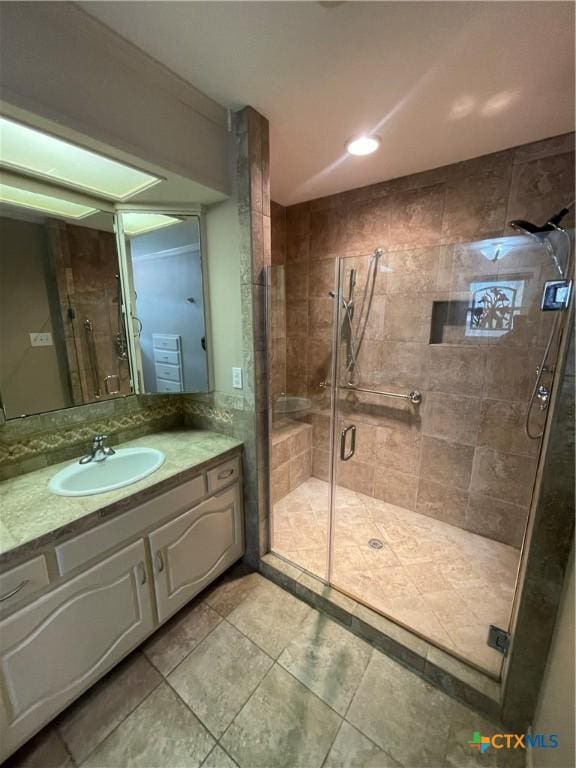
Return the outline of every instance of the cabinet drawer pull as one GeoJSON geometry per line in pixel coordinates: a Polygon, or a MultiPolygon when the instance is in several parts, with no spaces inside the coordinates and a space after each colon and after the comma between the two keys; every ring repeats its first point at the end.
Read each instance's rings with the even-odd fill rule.
{"type": "Polygon", "coordinates": [[[234,468],[229,468],[218,473],[217,478],[217,479],[221,480],[226,478],[229,477],[234,474],[234,468]]]}
{"type": "Polygon", "coordinates": [[[146,583],[147,579],[146,568],[143,562],[141,561],[137,564],[137,568],[139,573],[140,580],[140,584],[143,585],[146,583]]]}
{"type": "Polygon", "coordinates": [[[24,579],[21,583],[12,590],[4,595],[0,596],[0,602],[4,601],[12,597],[22,590],[29,582],[29,579],[24,579]]]}
{"type": "Polygon", "coordinates": [[[155,556],[156,566],[157,572],[162,572],[164,568],[164,563],[162,555],[160,551],[157,551],[155,556]]]}

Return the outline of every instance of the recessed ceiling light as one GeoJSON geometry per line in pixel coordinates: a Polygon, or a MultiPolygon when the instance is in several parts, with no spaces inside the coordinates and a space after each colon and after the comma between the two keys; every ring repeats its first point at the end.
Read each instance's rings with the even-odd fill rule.
{"type": "Polygon", "coordinates": [[[125,235],[134,236],[142,234],[179,223],[180,219],[163,214],[132,212],[122,212],[122,224],[125,235]]]}
{"type": "Polygon", "coordinates": [[[71,219],[80,219],[98,212],[95,208],[80,204],[56,197],[47,195],[8,185],[2,183],[0,186],[0,202],[1,202],[58,216],[71,219]]]}
{"type": "Polygon", "coordinates": [[[380,138],[373,136],[361,136],[349,141],[346,146],[348,153],[357,156],[363,156],[371,154],[379,148],[380,144],[380,138]]]}
{"type": "Polygon", "coordinates": [[[0,162],[3,166],[79,189],[118,200],[124,200],[158,183],[161,178],[134,168],[40,131],[0,116],[0,162]]]}

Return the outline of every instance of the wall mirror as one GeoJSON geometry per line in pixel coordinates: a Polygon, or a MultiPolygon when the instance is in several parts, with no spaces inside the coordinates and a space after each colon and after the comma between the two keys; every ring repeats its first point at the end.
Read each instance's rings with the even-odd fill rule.
{"type": "Polygon", "coordinates": [[[195,183],[171,173],[165,176],[121,162],[28,124],[0,114],[0,405],[0,421],[138,393],[208,392],[210,383],[205,312],[206,283],[202,253],[200,208],[183,211],[163,210],[163,200],[187,199],[195,193],[195,183]]]}
{"type": "Polygon", "coordinates": [[[207,341],[204,262],[202,256],[200,216],[196,215],[137,210],[117,213],[117,223],[123,268],[126,308],[131,320],[128,324],[131,356],[133,362],[135,391],[145,393],[196,393],[209,391],[209,371],[207,341]]]}
{"type": "Polygon", "coordinates": [[[120,273],[112,212],[105,212],[65,197],[41,194],[2,183],[2,203],[0,207],[0,390],[6,419],[69,407],[130,394],[131,386],[127,338],[122,316],[120,273]]]}

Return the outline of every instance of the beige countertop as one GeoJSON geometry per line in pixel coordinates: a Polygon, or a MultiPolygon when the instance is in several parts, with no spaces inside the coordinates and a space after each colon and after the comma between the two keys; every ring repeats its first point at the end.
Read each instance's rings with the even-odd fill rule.
{"type": "Polygon", "coordinates": [[[21,556],[24,552],[33,551],[65,535],[91,527],[100,519],[118,514],[156,494],[174,487],[207,465],[213,464],[238,451],[242,444],[239,440],[216,432],[190,429],[177,429],[147,435],[114,447],[152,447],[162,451],[166,458],[160,468],[142,480],[113,491],[89,496],[71,497],[55,495],[48,488],[48,482],[59,470],[73,462],[69,461],[16,477],[0,483],[0,564],[21,556]]]}

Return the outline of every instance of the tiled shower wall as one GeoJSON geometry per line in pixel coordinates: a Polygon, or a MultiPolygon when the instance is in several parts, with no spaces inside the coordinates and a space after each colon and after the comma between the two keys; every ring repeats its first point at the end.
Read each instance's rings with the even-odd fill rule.
{"type": "MultiPolygon", "coordinates": [[[[353,256],[363,282],[368,256],[378,246],[386,251],[382,261],[391,271],[379,275],[369,328],[360,363],[368,385],[400,392],[418,387],[425,395],[420,409],[379,398],[346,394],[341,402],[343,417],[358,424],[357,456],[339,467],[338,483],[518,547],[521,541],[530,502],[537,459],[537,444],[523,437],[523,421],[534,370],[547,333],[539,314],[527,334],[512,334],[503,343],[475,344],[466,339],[449,339],[447,344],[429,345],[432,303],[439,300],[463,298],[470,278],[486,274],[486,260],[455,244],[512,234],[506,223],[516,217],[542,222],[574,197],[574,134],[570,134],[445,167],[289,207],[273,206],[272,264],[284,265],[285,317],[273,331],[272,390],[307,396],[313,401],[313,475],[328,478],[328,411],[322,407],[327,397],[318,385],[330,372],[332,302],[327,293],[333,289],[337,256],[353,256]]],[[[526,256],[532,283],[541,281],[537,254],[526,256]]]]}

